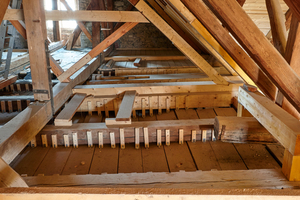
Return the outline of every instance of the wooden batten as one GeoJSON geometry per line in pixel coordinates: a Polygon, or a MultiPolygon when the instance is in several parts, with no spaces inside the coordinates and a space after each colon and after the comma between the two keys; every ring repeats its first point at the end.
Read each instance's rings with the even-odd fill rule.
{"type": "Polygon", "coordinates": [[[126,91],[124,95],[120,106],[119,109],[118,113],[116,117],[116,121],[129,121],[131,118],[132,109],[133,107],[136,95],[136,91],[126,91]]]}

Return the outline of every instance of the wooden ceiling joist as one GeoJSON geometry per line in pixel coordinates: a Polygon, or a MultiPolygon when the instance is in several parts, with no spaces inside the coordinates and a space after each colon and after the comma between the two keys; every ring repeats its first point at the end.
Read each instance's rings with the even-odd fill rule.
{"type": "MultiPolygon", "coordinates": [[[[53,11],[45,11],[45,14],[46,20],[59,21],[69,20],[97,22],[130,22],[149,23],[147,19],[140,13],[136,11],[93,11],[89,10],[89,11],[85,10],[67,11],[55,10],[51,10],[53,11]]],[[[8,9],[5,14],[4,19],[5,20],[24,20],[24,16],[23,11],[22,9],[8,9]]]]}
{"type": "Polygon", "coordinates": [[[72,66],[66,71],[57,78],[61,81],[61,82],[67,79],[95,57],[97,56],[121,37],[124,35],[139,23],[133,23],[129,22],[127,23],[126,23],[117,30],[112,34],[104,40],[94,48],[87,54],[85,56],[72,66]]]}
{"type": "Polygon", "coordinates": [[[190,59],[193,63],[207,74],[216,84],[223,85],[228,85],[228,83],[221,75],[216,72],[216,70],[212,68],[210,64],[206,62],[204,58],[197,53],[184,39],[165,22],[146,2],[142,1],[137,1],[131,0],[130,2],[146,17],[168,38],[173,42],[176,47],[190,59]]]}
{"type": "Polygon", "coordinates": [[[205,6],[203,3],[198,0],[182,0],[182,1],[192,13],[196,16],[198,20],[202,22],[203,24],[221,45],[229,54],[239,65],[243,71],[236,71],[242,78],[246,77],[242,75],[244,71],[252,80],[259,88],[261,91],[272,99],[275,100],[277,92],[277,88],[274,85],[269,79],[260,69],[256,64],[240,46],[234,40],[229,33],[219,22],[211,13],[205,6]]]}
{"type": "Polygon", "coordinates": [[[204,1],[211,6],[222,17],[222,21],[224,21],[232,34],[239,42],[265,73],[279,89],[284,95],[295,107],[300,112],[300,78],[289,65],[281,55],[270,43],[263,34],[240,6],[233,0],[229,0],[225,2],[221,1],[211,0],[204,1]]]}

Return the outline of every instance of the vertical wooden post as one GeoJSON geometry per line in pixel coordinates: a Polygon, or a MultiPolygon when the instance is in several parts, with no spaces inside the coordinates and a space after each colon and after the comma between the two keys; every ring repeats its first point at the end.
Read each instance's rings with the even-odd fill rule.
{"type": "Polygon", "coordinates": [[[45,15],[44,6],[43,0],[23,0],[23,7],[25,19],[27,36],[28,42],[29,55],[31,68],[32,84],[33,88],[36,92],[34,95],[35,100],[44,101],[50,99],[50,88],[48,78],[44,77],[48,77],[47,64],[45,49],[45,40],[47,39],[45,15]]]}
{"type": "MultiPolygon", "coordinates": [[[[101,42],[100,37],[100,31],[101,29],[100,22],[92,22],[92,45],[93,49],[95,47],[101,42]]],[[[92,0],[91,2],[91,6],[92,10],[100,10],[100,0],[92,0]]]]}
{"type": "Polygon", "coordinates": [[[300,169],[299,171],[300,163],[300,135],[297,135],[296,143],[295,148],[294,155],[287,149],[285,149],[283,162],[282,165],[282,171],[289,181],[300,181],[300,169]]]}
{"type": "MultiPolygon", "coordinates": [[[[59,21],[53,21],[53,41],[60,41],[61,39],[61,33],[59,21]]],[[[58,10],[58,0],[52,0],[52,10],[58,10]]]]}

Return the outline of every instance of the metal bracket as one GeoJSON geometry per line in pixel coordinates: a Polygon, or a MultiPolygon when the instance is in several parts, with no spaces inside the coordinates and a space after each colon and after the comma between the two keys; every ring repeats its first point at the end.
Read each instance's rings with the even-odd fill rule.
{"type": "Polygon", "coordinates": [[[34,88],[33,93],[38,94],[36,93],[41,94],[47,94],[50,92],[47,90],[41,90],[35,89],[34,88]]]}

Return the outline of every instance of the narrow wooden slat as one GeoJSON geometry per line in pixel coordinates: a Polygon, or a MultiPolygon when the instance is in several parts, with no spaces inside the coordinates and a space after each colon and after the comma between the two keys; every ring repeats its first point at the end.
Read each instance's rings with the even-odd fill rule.
{"type": "MultiPolygon", "coordinates": [[[[53,72],[57,77],[61,75],[64,71],[54,58],[50,55],[49,56],[51,69],[53,72]]],[[[65,82],[69,82],[70,80],[70,78],[69,78],[65,80],[65,82]]]]}
{"type": "Polygon", "coordinates": [[[186,143],[181,144],[175,143],[171,143],[171,145],[169,146],[164,145],[164,148],[170,171],[171,172],[177,172],[181,170],[188,171],[195,171],[197,170],[195,164],[191,155],[188,147],[186,143]]]}
{"type": "Polygon", "coordinates": [[[108,47],[134,27],[139,23],[126,23],[122,26],[93,49],[80,60],[72,66],[66,71],[57,78],[61,81],[63,81],[68,78],[73,74],[80,69],[86,64],[90,61],[96,56],[98,55],[108,47]]]}
{"type": "Polygon", "coordinates": [[[114,174],[118,173],[118,164],[119,152],[119,148],[117,145],[114,149],[109,146],[111,145],[104,145],[104,147],[102,148],[95,148],[94,156],[92,161],[90,169],[89,174],[101,174],[103,173],[114,174]]]}
{"type": "Polygon", "coordinates": [[[78,174],[76,175],[84,174],[88,174],[90,168],[91,162],[93,158],[95,147],[81,146],[77,147],[79,148],[72,148],[72,150],[67,161],[61,174],[63,175],[78,174]]]}
{"type": "Polygon", "coordinates": [[[80,107],[81,103],[82,103],[86,96],[86,94],[82,94],[78,93],[74,95],[70,101],[65,107],[59,114],[55,119],[55,121],[54,121],[56,126],[72,125],[72,121],[71,120],[74,115],[79,107],[80,107]]]}
{"type": "Polygon", "coordinates": [[[202,119],[206,119],[215,118],[216,114],[214,110],[215,109],[198,109],[196,110],[199,118],[202,119]]]}
{"type": "Polygon", "coordinates": [[[126,121],[130,120],[133,106],[135,99],[136,95],[136,91],[126,91],[123,98],[120,106],[119,109],[118,113],[116,117],[116,121],[126,121]]]}

